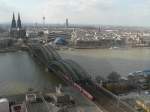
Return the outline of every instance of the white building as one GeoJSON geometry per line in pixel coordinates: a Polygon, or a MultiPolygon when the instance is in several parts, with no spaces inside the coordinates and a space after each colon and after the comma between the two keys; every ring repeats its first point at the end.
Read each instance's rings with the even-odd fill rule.
{"type": "Polygon", "coordinates": [[[8,99],[4,98],[0,99],[0,112],[10,112],[9,107],[9,103],[8,99]]]}

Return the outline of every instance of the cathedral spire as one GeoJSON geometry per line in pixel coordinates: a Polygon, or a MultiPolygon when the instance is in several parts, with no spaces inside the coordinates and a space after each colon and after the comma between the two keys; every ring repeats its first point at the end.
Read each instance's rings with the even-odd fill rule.
{"type": "Polygon", "coordinates": [[[12,24],[11,23],[11,28],[16,28],[16,22],[14,13],[13,12],[12,24]]]}
{"type": "Polygon", "coordinates": [[[17,23],[17,28],[22,28],[20,16],[19,12],[18,14],[18,18],[17,23]]]}

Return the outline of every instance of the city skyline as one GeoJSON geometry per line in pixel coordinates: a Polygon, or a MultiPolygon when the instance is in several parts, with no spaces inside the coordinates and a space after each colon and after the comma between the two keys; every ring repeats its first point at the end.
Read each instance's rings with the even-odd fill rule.
{"type": "Polygon", "coordinates": [[[42,23],[43,21],[43,16],[45,16],[46,20],[45,18],[46,23],[65,23],[65,19],[67,18],[69,19],[69,23],[76,24],[94,24],[113,25],[117,25],[138,26],[150,26],[150,20],[149,22],[150,16],[150,1],[132,0],[123,0],[125,1],[119,0],[88,0],[88,2],[85,0],[75,0],[77,1],[71,0],[35,0],[29,1],[31,0],[26,0],[26,2],[22,0],[0,0],[0,17],[1,15],[0,23],[6,22],[10,22],[10,16],[11,18],[14,11],[16,15],[19,11],[21,14],[21,18],[23,15],[23,19],[24,23],[33,23],[37,22],[38,23],[42,23]]]}

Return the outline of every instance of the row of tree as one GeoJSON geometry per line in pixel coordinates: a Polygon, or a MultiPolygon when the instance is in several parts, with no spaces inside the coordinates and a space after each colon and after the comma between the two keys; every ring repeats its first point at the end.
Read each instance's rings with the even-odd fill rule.
{"type": "MultiPolygon", "coordinates": [[[[112,82],[118,82],[120,80],[121,76],[121,75],[116,72],[112,71],[114,72],[111,72],[107,77],[108,82],[109,81],[112,82]]],[[[107,80],[100,76],[98,76],[97,75],[96,80],[99,84],[101,81],[105,82],[107,80]]]]}
{"type": "MultiPolygon", "coordinates": [[[[117,93],[122,93],[134,90],[135,89],[139,88],[144,89],[141,87],[142,85],[147,86],[143,88],[150,89],[150,75],[147,75],[146,79],[145,77],[145,83],[143,84],[133,84],[129,82],[131,81],[127,80],[121,80],[121,75],[119,73],[115,72],[111,72],[107,77],[107,79],[102,78],[104,77],[98,76],[97,75],[96,80],[98,83],[102,83],[103,81],[103,86],[106,87],[106,88],[114,93],[119,94],[117,93]]],[[[133,80],[132,82],[134,82],[133,80]]]]}

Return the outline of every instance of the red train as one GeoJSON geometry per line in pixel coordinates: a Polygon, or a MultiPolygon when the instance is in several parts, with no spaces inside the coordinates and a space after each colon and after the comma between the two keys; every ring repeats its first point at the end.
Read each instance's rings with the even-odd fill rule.
{"type": "Polygon", "coordinates": [[[72,85],[82,93],[80,94],[82,94],[88,98],[88,99],[93,100],[94,100],[94,96],[93,96],[83,88],[79,85],[76,83],[75,83],[72,85]]]}
{"type": "Polygon", "coordinates": [[[78,92],[79,90],[81,94],[85,96],[89,99],[92,100],[94,100],[94,96],[93,96],[82,87],[78,84],[74,82],[71,80],[70,79],[67,75],[63,75],[64,79],[72,84],[74,88],[78,90],[78,92]]]}

